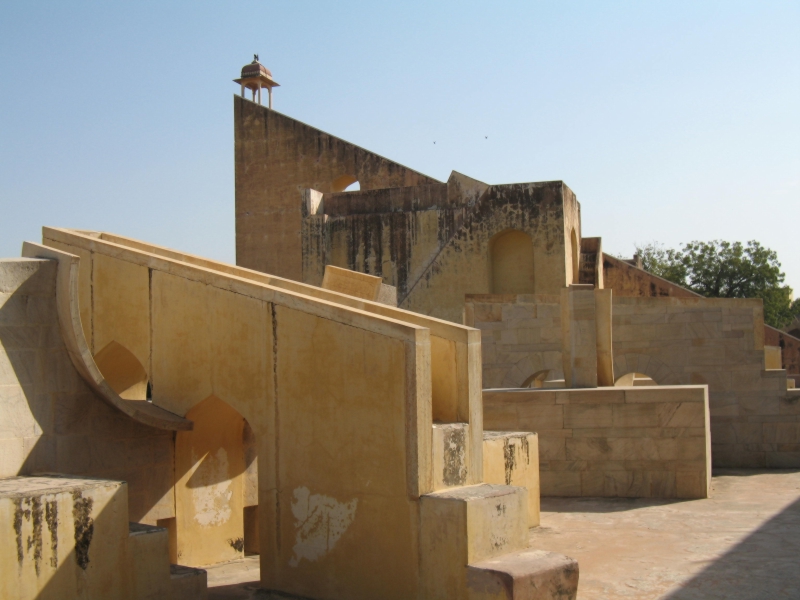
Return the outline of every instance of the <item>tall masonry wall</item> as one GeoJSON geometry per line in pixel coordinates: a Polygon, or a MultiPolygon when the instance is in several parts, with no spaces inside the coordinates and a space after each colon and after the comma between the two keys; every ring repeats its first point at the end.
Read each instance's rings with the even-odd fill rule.
{"type": "Polygon", "coordinates": [[[362,190],[434,184],[441,182],[246,99],[234,96],[235,151],[236,257],[238,265],[299,281],[303,279],[301,230],[303,189],[313,189],[325,193],[341,191],[351,183],[358,181],[362,190]]]}
{"type": "Polygon", "coordinates": [[[397,287],[399,307],[455,322],[462,322],[464,294],[491,293],[498,286],[521,286],[530,292],[555,293],[573,280],[572,245],[569,241],[574,229],[576,241],[580,235],[580,206],[571,190],[561,181],[490,186],[454,172],[446,184],[323,195],[315,211],[304,219],[304,280],[316,284],[327,264],[382,276],[384,282],[397,287]],[[529,265],[526,281],[517,281],[519,259],[529,265]],[[506,270],[504,260],[513,255],[513,265],[506,270]],[[515,240],[509,245],[502,241],[515,240]]]}

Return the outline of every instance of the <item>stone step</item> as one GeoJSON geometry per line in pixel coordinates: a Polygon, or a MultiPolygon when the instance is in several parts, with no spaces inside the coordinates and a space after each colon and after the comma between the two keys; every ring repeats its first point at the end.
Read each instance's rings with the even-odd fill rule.
{"type": "Polygon", "coordinates": [[[420,498],[421,530],[420,538],[423,598],[466,598],[466,568],[468,564],[524,549],[528,543],[528,507],[527,492],[526,488],[501,485],[482,484],[449,489],[425,495],[420,498]]]}
{"type": "Polygon", "coordinates": [[[528,527],[537,527],[540,522],[540,493],[539,470],[538,435],[529,432],[483,431],[483,480],[487,483],[525,487],[528,491],[528,527]]]}
{"type": "Polygon", "coordinates": [[[128,524],[129,529],[128,542],[128,559],[132,574],[131,581],[131,598],[153,600],[166,597],[171,590],[168,532],[165,528],[132,522],[128,524]]]}
{"type": "Polygon", "coordinates": [[[203,569],[189,567],[181,565],[170,564],[171,600],[206,600],[207,596],[207,572],[203,569]]]}
{"type": "Polygon", "coordinates": [[[489,559],[469,565],[467,569],[467,599],[472,600],[575,600],[577,596],[579,569],[577,561],[564,555],[546,551],[529,549],[489,559]]]}

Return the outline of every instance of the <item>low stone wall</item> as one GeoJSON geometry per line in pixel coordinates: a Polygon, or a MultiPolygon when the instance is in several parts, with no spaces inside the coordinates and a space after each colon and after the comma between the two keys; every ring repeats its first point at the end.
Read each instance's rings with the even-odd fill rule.
{"type": "Polygon", "coordinates": [[[711,468],[708,393],[706,385],[552,390],[514,389],[484,390],[484,427],[491,430],[534,431],[539,435],[540,487],[542,496],[588,496],[662,498],[706,498],[709,494],[711,468]]]}

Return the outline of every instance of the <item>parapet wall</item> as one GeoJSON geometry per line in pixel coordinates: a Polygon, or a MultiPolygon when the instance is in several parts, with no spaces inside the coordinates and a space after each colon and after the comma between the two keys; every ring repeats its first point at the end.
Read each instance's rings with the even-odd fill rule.
{"type": "Polygon", "coordinates": [[[484,423],[488,429],[537,431],[539,439],[541,493],[545,496],[590,496],[665,498],[706,498],[710,494],[711,458],[707,386],[647,387],[544,390],[484,390],[484,423]]]}

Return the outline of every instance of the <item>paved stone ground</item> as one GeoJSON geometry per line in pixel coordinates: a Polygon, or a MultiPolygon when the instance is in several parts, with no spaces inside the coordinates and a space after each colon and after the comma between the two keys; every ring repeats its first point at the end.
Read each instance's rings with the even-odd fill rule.
{"type": "Polygon", "coordinates": [[[675,502],[646,500],[546,498],[542,500],[542,527],[531,530],[531,544],[537,547],[567,554],[578,560],[580,568],[579,600],[655,599],[676,600],[757,600],[800,599],[800,471],[730,471],[714,472],[711,499],[675,502]]]}
{"type": "MultiPolygon", "coordinates": [[[[666,600],[800,600],[800,471],[727,471],[714,472],[711,500],[669,501],[577,498],[542,498],[542,526],[531,530],[531,546],[563,553],[578,559],[580,567],[579,600],[661,599],[666,600]]],[[[208,569],[209,600],[234,600],[280,598],[258,591],[258,556],[208,569]]]]}

